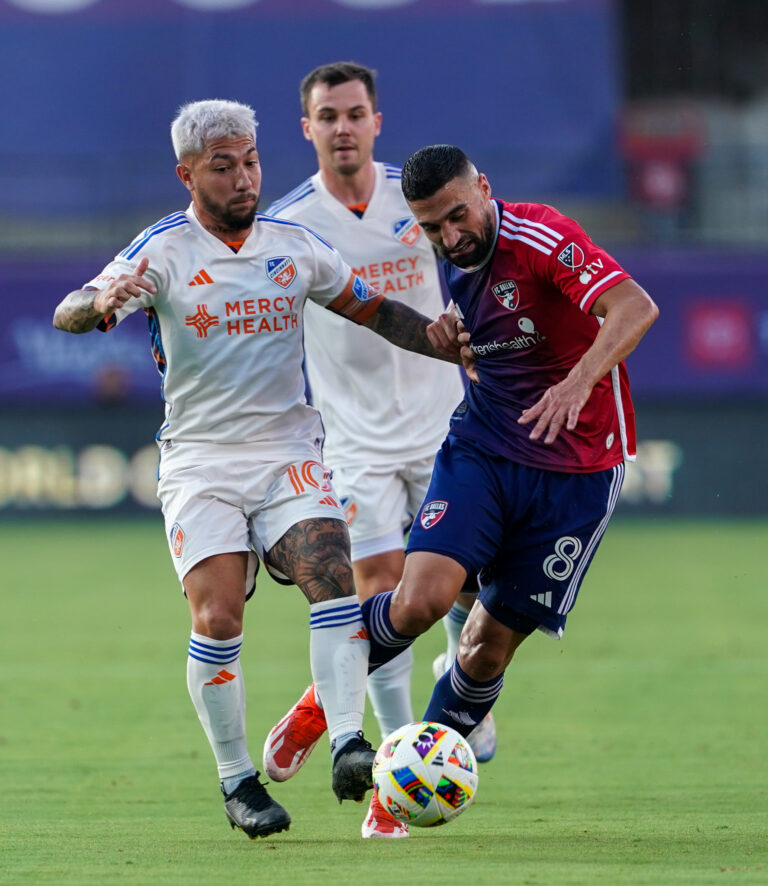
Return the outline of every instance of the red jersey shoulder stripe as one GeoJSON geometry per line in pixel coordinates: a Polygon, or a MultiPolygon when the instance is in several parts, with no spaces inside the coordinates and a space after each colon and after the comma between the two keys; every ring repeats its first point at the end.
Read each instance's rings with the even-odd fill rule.
{"type": "Polygon", "coordinates": [[[531,246],[546,255],[550,255],[563,239],[563,235],[543,223],[520,217],[515,215],[505,208],[502,215],[499,234],[507,239],[521,241],[531,246]]]}

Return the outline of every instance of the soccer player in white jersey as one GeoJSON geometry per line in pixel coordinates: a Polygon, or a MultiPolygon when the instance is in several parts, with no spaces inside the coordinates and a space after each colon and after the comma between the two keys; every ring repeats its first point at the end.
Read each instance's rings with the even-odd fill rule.
{"type": "Polygon", "coordinates": [[[303,308],[307,300],[379,332],[397,345],[441,357],[429,340],[444,346],[443,359],[459,360],[437,333],[427,332],[428,320],[408,307],[373,293],[331,246],[305,227],[256,214],[261,179],[253,109],[235,102],[214,100],[182,106],[171,128],[179,178],[191,194],[191,205],[147,228],[93,280],[65,297],[55,310],[54,326],[73,333],[110,328],[138,309],[145,311],[167,411],[157,437],[160,449],[159,492],[171,556],[190,607],[192,626],[187,663],[188,690],[216,759],[228,821],[252,838],[286,830],[291,817],[266,791],[248,753],[245,730],[245,697],[240,659],[244,604],[252,591],[259,557],[277,574],[299,585],[310,605],[310,667],[324,705],[333,757],[332,788],[338,799],[362,800],[371,783],[373,751],[362,735],[368,644],[353,583],[346,521],[321,456],[323,430],[318,412],[306,404],[302,368],[303,308]]]}
{"type": "MultiPolygon", "coordinates": [[[[348,519],[355,585],[361,601],[398,586],[404,563],[403,532],[420,506],[429,484],[434,457],[447,431],[449,417],[464,394],[458,369],[393,347],[370,332],[310,303],[305,310],[306,369],[313,403],[320,411],[326,432],[324,456],[348,519]]],[[[444,305],[437,262],[432,246],[420,229],[402,195],[400,167],[373,161],[374,142],[380,131],[382,115],[378,110],[374,71],[354,62],[337,62],[314,69],[301,81],[302,131],[317,151],[318,171],[267,209],[266,214],[302,223],[333,244],[357,274],[383,294],[411,306],[430,317],[440,313],[444,305]]],[[[325,729],[311,689],[266,738],[263,768],[272,779],[280,781],[294,774],[325,729]]],[[[367,690],[383,736],[413,719],[410,690],[413,653],[410,649],[370,675],[367,690]]],[[[444,620],[449,646],[436,662],[440,677],[456,655],[459,635],[475,597],[464,594],[444,620]]],[[[392,817],[378,816],[374,800],[362,827],[363,837],[407,837],[406,826],[392,827],[392,817]]],[[[495,729],[491,716],[471,738],[478,759],[489,760],[495,749],[495,729]]],[[[477,588],[472,575],[467,586],[477,588]]]]}

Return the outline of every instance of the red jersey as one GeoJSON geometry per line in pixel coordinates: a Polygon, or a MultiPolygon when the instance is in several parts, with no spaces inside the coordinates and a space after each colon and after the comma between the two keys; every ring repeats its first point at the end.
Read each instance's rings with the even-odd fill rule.
{"type": "Polygon", "coordinates": [[[595,245],[579,225],[550,206],[496,201],[498,224],[496,242],[487,259],[477,268],[465,271],[445,261],[448,288],[470,334],[480,384],[469,384],[466,397],[453,416],[450,433],[474,440],[521,464],[555,471],[590,472],[607,469],[635,456],[635,424],[626,368],[622,362],[596,384],[572,432],[563,427],[553,444],[528,439],[532,426],[517,424],[522,411],[537,402],[546,390],[563,379],[591,345],[599,329],[599,319],[588,311],[600,294],[630,277],[611,256],[595,245]]]}

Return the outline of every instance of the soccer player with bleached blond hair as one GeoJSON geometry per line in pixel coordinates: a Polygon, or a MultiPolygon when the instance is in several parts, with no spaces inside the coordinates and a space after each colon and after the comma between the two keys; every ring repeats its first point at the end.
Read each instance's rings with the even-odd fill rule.
{"type": "Polygon", "coordinates": [[[302,370],[304,310],[307,301],[376,332],[402,347],[458,363],[458,348],[439,332],[427,332],[430,320],[407,307],[375,294],[326,241],[305,227],[260,215],[257,210],[261,180],[254,110],[232,101],[210,100],[183,105],[171,127],[178,164],[175,172],[192,199],[189,206],[147,227],[94,278],[65,297],[55,310],[54,326],[73,333],[110,329],[140,309],[148,321],[152,351],[162,378],[165,419],[157,435],[160,453],[158,490],[171,557],[190,608],[192,627],[187,656],[187,688],[215,757],[228,821],[252,838],[287,830],[291,820],[286,810],[269,795],[254,766],[246,743],[244,682],[240,658],[245,603],[253,591],[259,560],[280,580],[298,585],[310,605],[310,669],[324,700],[332,757],[332,789],[338,800],[362,800],[370,785],[374,752],[361,733],[369,646],[352,577],[346,520],[322,457],[323,428],[318,412],[306,403],[302,370]]]}

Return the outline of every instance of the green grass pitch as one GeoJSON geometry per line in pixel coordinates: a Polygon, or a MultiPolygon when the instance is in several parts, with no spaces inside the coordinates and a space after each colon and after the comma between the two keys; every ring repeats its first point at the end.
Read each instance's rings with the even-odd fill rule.
{"type": "MultiPolygon", "coordinates": [[[[518,652],[495,710],[500,734],[497,757],[482,767],[476,804],[452,825],[413,833],[408,841],[361,841],[359,827],[366,807],[336,802],[331,792],[328,745],[320,744],[299,777],[272,790],[294,817],[290,832],[254,842],[230,830],[223,813],[212,757],[187,695],[184,672],[190,619],[172,570],[158,521],[0,524],[1,607],[0,662],[0,883],[9,885],[240,884],[375,886],[394,883],[648,886],[768,883],[768,592],[765,561],[768,523],[691,523],[618,521],[609,529],[560,644],[537,633],[518,652]]],[[[258,761],[265,733],[309,682],[307,608],[298,590],[263,581],[247,608],[244,656],[251,752],[258,761]]],[[[431,692],[431,660],[444,644],[441,626],[417,641],[413,700],[419,713],[431,692]]],[[[366,733],[377,743],[377,728],[367,714],[366,733]]]]}

